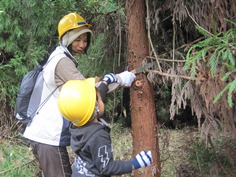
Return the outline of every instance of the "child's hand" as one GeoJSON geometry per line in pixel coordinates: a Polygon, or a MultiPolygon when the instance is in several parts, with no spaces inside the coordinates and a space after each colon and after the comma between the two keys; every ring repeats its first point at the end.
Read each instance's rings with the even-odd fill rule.
{"type": "Polygon", "coordinates": [[[148,166],[152,163],[152,153],[151,151],[145,152],[147,151],[141,151],[140,153],[136,155],[136,156],[132,161],[132,163],[135,169],[136,169],[148,166]]]}

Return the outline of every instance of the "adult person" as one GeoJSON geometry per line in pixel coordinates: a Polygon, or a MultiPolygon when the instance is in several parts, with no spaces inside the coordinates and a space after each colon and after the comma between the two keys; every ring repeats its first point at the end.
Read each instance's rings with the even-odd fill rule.
{"type": "Polygon", "coordinates": [[[95,79],[91,78],[84,80],[76,80],[68,81],[63,87],[59,95],[58,103],[59,109],[63,116],[72,122],[70,126],[71,138],[71,147],[76,156],[73,166],[73,170],[72,177],[109,177],[112,175],[120,175],[133,172],[132,170],[148,166],[152,163],[152,153],[150,150],[147,152],[143,150],[131,160],[114,160],[113,155],[112,144],[110,134],[110,129],[108,125],[101,117],[103,115],[105,106],[104,104],[108,90],[107,84],[117,81],[109,76],[111,75],[105,75],[103,81],[96,90],[95,87],[95,79]]]}
{"type": "MultiPolygon", "coordinates": [[[[48,177],[70,177],[72,172],[67,149],[70,143],[69,121],[63,118],[60,113],[57,104],[58,96],[61,86],[69,80],[84,80],[84,77],[77,68],[77,62],[74,56],[79,56],[87,52],[90,44],[92,32],[90,29],[91,25],[86,22],[83,17],[76,13],[69,13],[62,18],[58,24],[59,44],[51,54],[43,71],[43,76],[44,80],[42,86],[40,94],[40,102],[44,104],[37,111],[37,113],[30,124],[26,128],[24,132],[24,137],[29,139],[32,150],[39,163],[43,176],[48,177]],[[47,96],[53,93],[51,97],[47,96]]],[[[133,73],[127,71],[117,75],[120,79],[119,85],[123,86],[130,86],[135,77],[133,73]]],[[[111,74],[112,77],[115,74],[111,74]]]]}

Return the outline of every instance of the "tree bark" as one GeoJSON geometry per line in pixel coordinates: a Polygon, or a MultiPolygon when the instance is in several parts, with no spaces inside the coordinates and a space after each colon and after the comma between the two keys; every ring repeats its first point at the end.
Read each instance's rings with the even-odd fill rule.
{"type": "MultiPolygon", "coordinates": [[[[137,75],[136,80],[130,89],[131,103],[132,132],[133,142],[133,156],[137,155],[140,151],[145,150],[152,150],[153,164],[149,167],[139,169],[134,171],[134,176],[136,177],[140,176],[145,177],[160,177],[160,159],[157,129],[156,124],[156,115],[154,97],[154,93],[153,88],[151,84],[148,80],[145,74],[141,73],[137,75]]],[[[126,7],[127,27],[128,49],[128,59],[130,70],[141,66],[144,58],[149,55],[148,32],[147,34],[145,19],[146,15],[145,10],[145,0],[127,0],[126,3],[126,7]]]]}

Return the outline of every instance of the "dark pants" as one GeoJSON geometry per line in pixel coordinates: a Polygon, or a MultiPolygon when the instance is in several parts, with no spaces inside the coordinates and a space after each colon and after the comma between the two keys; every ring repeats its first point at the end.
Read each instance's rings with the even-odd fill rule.
{"type": "Polygon", "coordinates": [[[71,167],[70,161],[69,160],[69,156],[66,147],[63,147],[48,145],[32,141],[30,141],[33,153],[38,161],[39,161],[40,167],[40,168],[42,171],[44,177],[71,177],[72,172],[71,167]]]}

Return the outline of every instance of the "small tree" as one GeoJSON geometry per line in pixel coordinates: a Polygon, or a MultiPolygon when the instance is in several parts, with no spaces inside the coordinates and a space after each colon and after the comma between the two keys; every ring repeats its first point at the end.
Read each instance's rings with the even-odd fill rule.
{"type": "MultiPolygon", "coordinates": [[[[145,74],[138,74],[135,82],[131,88],[131,109],[132,125],[133,147],[133,155],[135,155],[142,150],[147,150],[151,149],[153,154],[153,164],[151,167],[138,170],[135,171],[135,176],[150,177],[156,176],[160,176],[160,167],[159,150],[157,133],[156,122],[156,116],[154,98],[154,94],[153,89],[151,84],[148,80],[145,74]]],[[[131,67],[134,68],[141,66],[142,62],[145,57],[149,55],[148,41],[148,37],[146,29],[145,18],[145,1],[141,0],[137,0],[135,1],[126,1],[127,30],[128,36],[128,60],[131,67]]]]}

